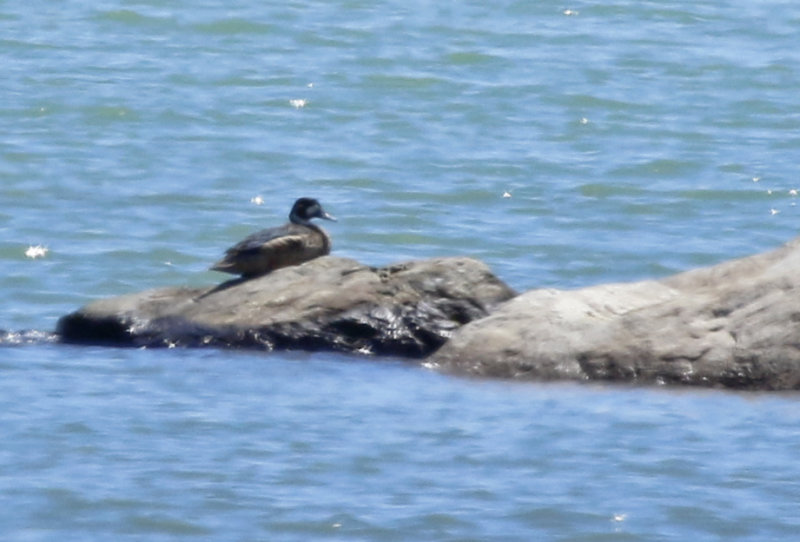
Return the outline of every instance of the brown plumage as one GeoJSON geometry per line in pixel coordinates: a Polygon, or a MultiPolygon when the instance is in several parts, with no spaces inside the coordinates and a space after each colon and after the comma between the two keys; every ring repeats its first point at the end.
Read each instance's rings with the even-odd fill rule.
{"type": "Polygon", "coordinates": [[[336,221],[334,217],[325,212],[317,200],[310,198],[300,198],[295,202],[289,215],[289,224],[256,232],[227,250],[223,259],[212,266],[213,270],[250,277],[262,275],[279,268],[299,264],[317,257],[329,254],[331,246],[330,238],[322,229],[311,223],[311,219],[318,218],[336,221]]]}

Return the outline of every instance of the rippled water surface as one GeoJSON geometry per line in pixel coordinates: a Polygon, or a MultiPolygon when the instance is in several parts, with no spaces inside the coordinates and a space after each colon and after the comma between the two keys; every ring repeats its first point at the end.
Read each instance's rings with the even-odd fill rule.
{"type": "Polygon", "coordinates": [[[335,253],[376,265],[448,254],[477,256],[517,290],[652,278],[772,248],[796,235],[800,114],[800,8],[791,2],[624,2],[556,4],[539,2],[173,2],[145,1],[0,3],[0,124],[0,329],[10,330],[0,345],[0,489],[5,497],[0,519],[2,540],[193,539],[242,540],[788,540],[798,532],[800,428],[795,395],[736,395],[727,393],[486,382],[448,378],[400,361],[337,356],[196,350],[125,350],[64,347],[46,340],[58,317],[93,299],[162,285],[212,285],[223,277],[205,270],[228,246],[255,229],[282,222],[296,196],[317,196],[340,221],[329,226],[335,253]]]}

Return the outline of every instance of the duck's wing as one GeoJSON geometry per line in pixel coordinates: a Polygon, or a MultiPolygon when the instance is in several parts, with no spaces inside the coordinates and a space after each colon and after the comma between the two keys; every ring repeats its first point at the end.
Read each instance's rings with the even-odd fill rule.
{"type": "Polygon", "coordinates": [[[258,276],[282,267],[299,264],[330,252],[330,243],[326,235],[319,228],[289,223],[283,226],[264,230],[254,233],[227,250],[223,259],[212,266],[212,270],[247,276],[258,276]]]}
{"type": "Polygon", "coordinates": [[[302,237],[293,224],[286,224],[286,225],[259,231],[250,235],[226,251],[226,255],[243,254],[254,252],[278,251],[289,250],[293,247],[302,244],[302,237]]]}

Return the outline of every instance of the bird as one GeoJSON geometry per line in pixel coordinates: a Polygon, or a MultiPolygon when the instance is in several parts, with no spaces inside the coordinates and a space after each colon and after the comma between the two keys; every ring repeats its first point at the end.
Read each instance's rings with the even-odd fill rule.
{"type": "Polygon", "coordinates": [[[336,218],[327,213],[315,198],[301,197],[295,201],[289,214],[289,222],[281,226],[266,229],[253,233],[227,250],[223,258],[212,266],[211,270],[240,275],[244,278],[251,278],[267,274],[280,268],[299,264],[330,253],[331,243],[329,236],[319,227],[310,221],[315,218],[336,221],[336,218]]]}

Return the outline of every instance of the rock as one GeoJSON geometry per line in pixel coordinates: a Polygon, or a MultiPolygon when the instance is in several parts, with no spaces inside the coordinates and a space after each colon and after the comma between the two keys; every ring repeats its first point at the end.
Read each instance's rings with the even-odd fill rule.
{"type": "Polygon", "coordinates": [[[165,288],[96,301],[60,319],[57,331],[64,342],[137,346],[216,346],[279,349],[326,350],[420,357],[425,356],[443,344],[455,329],[472,320],[486,316],[494,306],[511,298],[515,293],[491,273],[485,264],[469,258],[446,258],[403,263],[379,269],[368,267],[350,259],[326,256],[296,266],[284,268],[251,280],[237,279],[213,288],[165,288]]]}
{"type": "Polygon", "coordinates": [[[501,305],[496,311],[457,330],[447,344],[426,360],[426,365],[455,373],[518,379],[550,380],[555,379],[592,380],[695,385],[758,390],[800,390],[800,237],[777,250],[679,274],[662,280],[597,286],[571,291],[549,289],[528,291],[501,305]]]}

